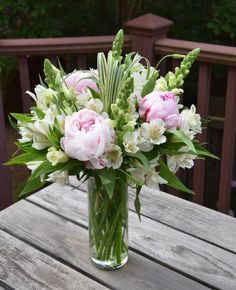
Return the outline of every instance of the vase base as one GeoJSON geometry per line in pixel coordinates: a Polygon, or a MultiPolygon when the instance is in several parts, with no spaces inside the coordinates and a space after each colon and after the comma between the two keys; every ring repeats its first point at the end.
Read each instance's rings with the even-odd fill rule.
{"type": "Polygon", "coordinates": [[[120,263],[116,263],[118,262],[114,259],[115,260],[110,260],[102,261],[97,259],[93,257],[91,257],[92,262],[99,268],[105,270],[115,270],[120,268],[126,264],[128,260],[128,255],[125,255],[121,261],[120,263]]]}

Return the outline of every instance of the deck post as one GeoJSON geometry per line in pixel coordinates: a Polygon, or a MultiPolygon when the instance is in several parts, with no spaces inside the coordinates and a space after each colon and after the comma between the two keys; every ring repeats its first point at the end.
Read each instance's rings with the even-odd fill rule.
{"type": "Polygon", "coordinates": [[[138,52],[141,55],[145,57],[150,61],[151,65],[155,66],[157,58],[154,49],[154,41],[160,38],[165,38],[170,27],[173,23],[172,21],[150,13],[144,15],[131,20],[126,23],[125,26],[127,32],[131,38],[131,43],[132,51],[138,52]]]}

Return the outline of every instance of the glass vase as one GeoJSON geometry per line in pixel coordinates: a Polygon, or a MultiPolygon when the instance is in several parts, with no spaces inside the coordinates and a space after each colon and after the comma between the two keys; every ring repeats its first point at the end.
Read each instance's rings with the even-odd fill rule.
{"type": "Polygon", "coordinates": [[[89,220],[89,234],[90,256],[93,263],[100,268],[110,270],[119,268],[127,262],[128,258],[128,193],[127,184],[121,179],[116,179],[113,193],[111,199],[103,187],[104,186],[97,187],[94,177],[90,177],[88,181],[88,198],[89,220]]]}

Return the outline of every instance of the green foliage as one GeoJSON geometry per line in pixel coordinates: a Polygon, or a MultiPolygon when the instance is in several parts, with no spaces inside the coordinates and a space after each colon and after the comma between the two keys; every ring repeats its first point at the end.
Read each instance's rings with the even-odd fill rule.
{"type": "Polygon", "coordinates": [[[236,28],[236,1],[234,0],[221,0],[219,1],[213,5],[212,10],[212,19],[208,22],[207,26],[214,34],[217,38],[222,38],[225,42],[229,42],[230,43],[235,44],[236,28]]]}

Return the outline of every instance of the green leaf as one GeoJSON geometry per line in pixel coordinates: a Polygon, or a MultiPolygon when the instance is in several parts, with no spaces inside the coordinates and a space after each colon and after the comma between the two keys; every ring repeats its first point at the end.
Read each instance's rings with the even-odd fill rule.
{"type": "Polygon", "coordinates": [[[145,167],[146,168],[150,168],[149,160],[147,158],[142,152],[137,152],[135,153],[125,153],[125,155],[139,159],[141,162],[145,167]]]}
{"type": "Polygon", "coordinates": [[[95,99],[97,99],[95,98],[100,99],[100,94],[96,91],[93,89],[89,87],[87,88],[89,89],[91,93],[93,98],[95,99]]]}
{"type": "Polygon", "coordinates": [[[221,159],[217,156],[213,154],[203,147],[197,144],[195,144],[196,153],[199,155],[210,157],[214,159],[220,160],[221,159]]]}
{"type": "Polygon", "coordinates": [[[144,86],[141,94],[143,96],[145,96],[153,91],[155,87],[156,82],[158,75],[158,71],[155,71],[152,75],[150,79],[148,81],[144,86]]]}
{"type": "Polygon", "coordinates": [[[176,130],[170,130],[169,132],[171,133],[181,141],[186,144],[189,148],[189,149],[195,153],[196,153],[196,151],[193,143],[183,132],[176,130]]]}
{"type": "Polygon", "coordinates": [[[20,191],[19,197],[26,197],[32,193],[32,192],[37,190],[41,188],[42,186],[46,184],[46,181],[41,182],[40,178],[39,177],[33,180],[28,180],[25,186],[21,192],[20,191]]]}
{"type": "Polygon", "coordinates": [[[112,169],[105,168],[101,170],[97,170],[97,173],[104,188],[108,194],[111,200],[111,197],[112,199],[115,183],[116,175],[114,170],[112,169]]]}
{"type": "Polygon", "coordinates": [[[140,204],[139,194],[141,190],[141,187],[137,187],[136,190],[136,197],[134,201],[134,205],[135,209],[141,223],[141,216],[140,212],[141,208],[141,202],[140,204]]]}
{"type": "Polygon", "coordinates": [[[33,122],[32,117],[26,114],[16,113],[11,113],[11,114],[14,118],[20,122],[25,123],[33,123],[34,121],[33,122]]]}
{"type": "Polygon", "coordinates": [[[24,153],[14,158],[13,158],[7,162],[4,163],[4,165],[22,164],[26,164],[27,162],[36,161],[40,161],[45,159],[45,158],[44,154],[37,153],[33,153],[27,152],[28,153],[24,153]]]}
{"type": "Polygon", "coordinates": [[[18,126],[17,125],[12,119],[10,115],[8,115],[8,118],[9,122],[13,129],[17,130],[18,132],[18,126]]]}
{"type": "Polygon", "coordinates": [[[34,107],[32,108],[34,112],[35,112],[37,116],[40,120],[44,119],[45,115],[45,113],[37,107],[34,107]]]}
{"type": "Polygon", "coordinates": [[[166,180],[167,180],[169,186],[173,187],[174,188],[191,194],[195,194],[192,190],[188,189],[169,169],[167,165],[161,160],[159,161],[160,165],[160,176],[166,180]]]}

